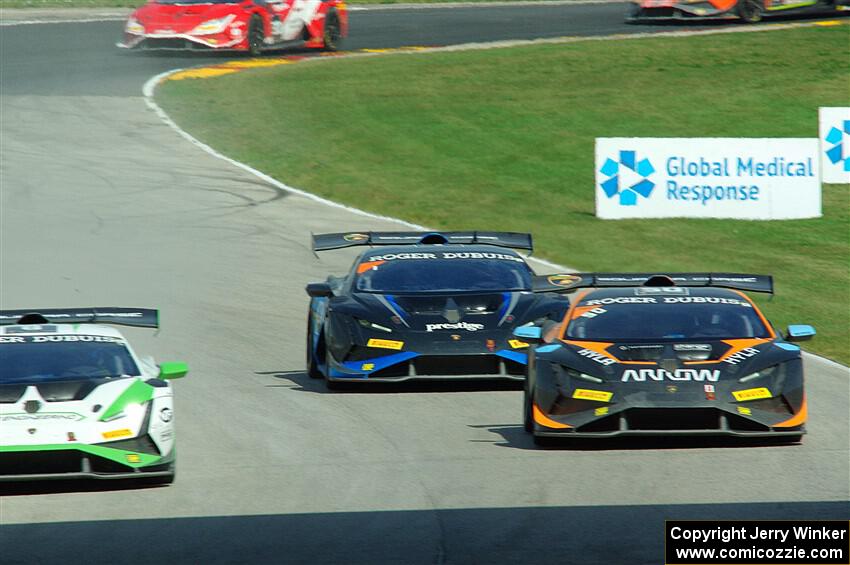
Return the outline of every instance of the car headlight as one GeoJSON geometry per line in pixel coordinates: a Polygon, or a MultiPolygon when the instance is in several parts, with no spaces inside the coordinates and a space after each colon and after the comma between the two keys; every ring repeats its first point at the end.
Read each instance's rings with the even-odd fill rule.
{"type": "MultiPolygon", "coordinates": [[[[565,367],[556,363],[551,363],[555,375],[563,375],[568,377],[571,379],[576,379],[599,384],[604,382],[604,380],[595,376],[580,372],[568,367],[565,367]]],[[[561,385],[566,385],[566,382],[562,382],[561,385]]]]}
{"type": "Polygon", "coordinates": [[[134,419],[145,413],[147,401],[144,403],[134,403],[128,404],[119,412],[107,418],[100,420],[104,422],[110,422],[124,418],[130,418],[134,419]]]}
{"type": "Polygon", "coordinates": [[[143,25],[134,17],[129,18],[125,27],[125,32],[133,34],[140,35],[145,33],[145,29],[143,25]]]}
{"type": "Polygon", "coordinates": [[[754,372],[739,378],[739,382],[743,383],[766,377],[776,376],[777,372],[779,371],[780,365],[776,365],[754,372]]]}
{"type": "Polygon", "coordinates": [[[384,332],[391,333],[392,329],[386,327],[363,319],[355,318],[359,325],[365,328],[384,332]]]}
{"type": "Polygon", "coordinates": [[[216,34],[223,32],[228,25],[232,22],[235,16],[231,14],[225,17],[206,21],[200,24],[193,29],[189,34],[196,35],[216,34]]]}

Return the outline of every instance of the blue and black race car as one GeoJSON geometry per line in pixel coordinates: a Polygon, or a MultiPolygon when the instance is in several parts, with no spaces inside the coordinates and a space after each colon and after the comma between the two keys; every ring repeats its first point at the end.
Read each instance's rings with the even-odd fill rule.
{"type": "Polygon", "coordinates": [[[800,348],[793,343],[811,338],[816,333],[810,325],[791,325],[783,337],[742,291],[773,292],[772,278],[764,275],[704,273],[678,273],[662,275],[611,273],[561,275],[554,286],[549,280],[536,280],[536,291],[575,291],[571,307],[561,322],[517,328],[514,335],[532,344],[524,398],[525,429],[541,444],[551,437],[595,438],[629,435],[717,435],[747,437],[776,437],[788,442],[799,441],[804,433],[807,410],[800,348]]]}
{"type": "Polygon", "coordinates": [[[525,379],[528,343],[512,336],[513,329],[524,324],[560,319],[568,307],[568,298],[532,293],[533,271],[516,249],[532,252],[532,237],[528,234],[496,232],[457,232],[435,233],[400,232],[326,233],[312,237],[314,252],[354,246],[369,246],[358,256],[346,277],[329,276],[326,282],[309,284],[306,289],[311,298],[307,328],[307,367],[310,377],[326,379],[329,389],[342,382],[401,381],[412,379],[459,379],[484,378],[525,379]]]}

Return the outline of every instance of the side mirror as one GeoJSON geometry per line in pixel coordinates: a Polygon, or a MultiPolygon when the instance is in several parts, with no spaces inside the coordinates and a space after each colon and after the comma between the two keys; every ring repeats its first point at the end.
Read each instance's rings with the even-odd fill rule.
{"type": "Polygon", "coordinates": [[[513,334],[516,337],[533,342],[541,340],[542,336],[542,328],[535,326],[521,326],[514,329],[513,334]]]}
{"type": "Polygon", "coordinates": [[[333,296],[333,292],[330,286],[326,281],[321,283],[309,283],[306,287],[306,291],[309,296],[314,298],[329,297],[333,296]]]}
{"type": "Polygon", "coordinates": [[[805,341],[809,340],[817,334],[815,328],[810,325],[800,324],[789,325],[787,329],[787,334],[784,338],[788,341],[795,342],[805,341]]]}
{"type": "Polygon", "coordinates": [[[166,362],[159,365],[160,371],[159,378],[166,380],[181,378],[185,376],[188,372],[188,365],[183,362],[166,362]]]}

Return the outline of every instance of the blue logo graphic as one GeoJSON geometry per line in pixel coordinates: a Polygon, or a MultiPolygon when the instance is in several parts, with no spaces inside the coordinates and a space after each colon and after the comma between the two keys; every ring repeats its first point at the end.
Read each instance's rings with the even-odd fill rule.
{"type": "Polygon", "coordinates": [[[845,134],[850,136],[850,120],[843,121],[843,132],[837,127],[832,127],[826,136],[824,141],[833,146],[826,150],[826,154],[832,164],[837,164],[843,160],[843,170],[850,173],[850,151],[844,151],[844,140],[845,134]]]}
{"type": "Polygon", "coordinates": [[[656,185],[647,178],[656,171],[649,160],[645,158],[638,162],[636,160],[636,151],[620,151],[618,162],[608,158],[599,171],[608,178],[600,185],[608,198],[612,198],[619,194],[619,204],[625,206],[633,206],[637,204],[638,196],[648,198],[656,185]]]}

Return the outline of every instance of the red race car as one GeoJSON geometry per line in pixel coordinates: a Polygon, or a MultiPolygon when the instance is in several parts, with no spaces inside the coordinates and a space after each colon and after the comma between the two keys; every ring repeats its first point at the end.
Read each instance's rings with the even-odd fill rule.
{"type": "Polygon", "coordinates": [[[151,0],[131,14],[125,26],[124,40],[118,47],[137,49],[205,49],[242,51],[255,55],[268,50],[299,46],[335,51],[348,30],[347,8],[342,0],[246,0],[238,2],[233,0],[151,0]]]}
{"type": "Polygon", "coordinates": [[[760,22],[767,15],[795,13],[827,13],[850,10],[850,0],[633,0],[632,8],[626,19],[629,22],[656,20],[719,19],[739,19],[748,23],[760,22]]]}

